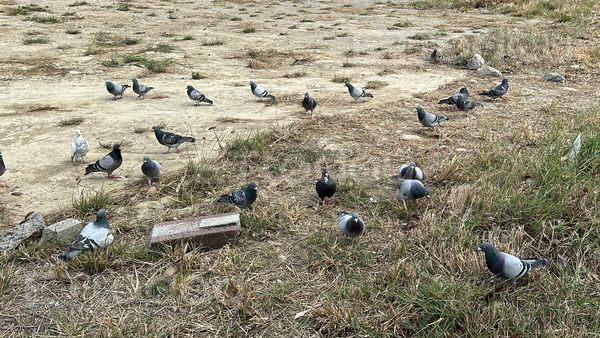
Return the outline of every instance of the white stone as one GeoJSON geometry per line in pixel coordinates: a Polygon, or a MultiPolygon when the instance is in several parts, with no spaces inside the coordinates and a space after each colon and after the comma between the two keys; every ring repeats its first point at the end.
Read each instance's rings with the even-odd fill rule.
{"type": "Polygon", "coordinates": [[[488,65],[485,65],[477,69],[477,73],[481,75],[488,76],[502,76],[502,74],[499,70],[488,65]]]}
{"type": "Polygon", "coordinates": [[[71,243],[77,236],[81,231],[83,227],[82,222],[76,219],[69,218],[57,223],[51,225],[47,227],[43,230],[43,238],[64,245],[71,243]]]}
{"type": "Polygon", "coordinates": [[[485,64],[485,61],[481,55],[477,54],[476,54],[468,61],[467,66],[467,68],[472,70],[476,70],[481,67],[485,64]]]}

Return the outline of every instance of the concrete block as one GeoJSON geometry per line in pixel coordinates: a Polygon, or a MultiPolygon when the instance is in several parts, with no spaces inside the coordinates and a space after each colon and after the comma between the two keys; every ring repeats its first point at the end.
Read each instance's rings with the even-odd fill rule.
{"type": "Polygon", "coordinates": [[[31,213],[26,218],[26,219],[19,224],[15,226],[0,238],[0,252],[10,251],[20,245],[24,241],[41,233],[46,224],[40,213],[31,213]]]}
{"type": "Polygon", "coordinates": [[[150,235],[150,244],[153,245],[163,243],[176,243],[182,241],[198,244],[205,248],[212,249],[219,248],[229,243],[235,243],[240,230],[240,217],[239,213],[230,213],[211,216],[197,217],[174,221],[166,222],[154,225],[150,235]]]}
{"type": "Polygon", "coordinates": [[[47,227],[43,230],[43,238],[50,240],[62,245],[66,245],[71,243],[77,236],[81,231],[83,227],[83,223],[76,219],[69,218],[57,223],[51,225],[47,227]]]}

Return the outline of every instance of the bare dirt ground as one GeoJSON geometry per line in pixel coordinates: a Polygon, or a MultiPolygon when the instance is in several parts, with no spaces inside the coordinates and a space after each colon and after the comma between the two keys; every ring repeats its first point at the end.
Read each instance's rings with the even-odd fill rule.
{"type": "Polygon", "coordinates": [[[114,191],[117,198],[106,203],[116,238],[111,248],[81,255],[70,264],[57,263],[56,256],[64,249],[43,240],[33,240],[0,259],[0,336],[154,336],[377,337],[462,335],[471,336],[584,336],[597,331],[597,209],[592,208],[600,193],[591,183],[579,191],[565,183],[555,189],[574,190],[570,199],[555,206],[572,211],[554,214],[548,204],[528,204],[524,194],[551,175],[531,163],[557,131],[564,131],[557,153],[567,153],[573,135],[599,125],[598,104],[597,19],[562,44],[552,39],[564,26],[542,16],[528,19],[479,8],[468,10],[416,10],[409,2],[339,1],[216,1],[209,3],[149,0],[145,2],[63,1],[45,2],[41,11],[9,16],[23,1],[0,0],[0,46],[5,56],[0,65],[0,144],[8,170],[0,179],[0,201],[9,214],[0,218],[0,231],[35,209],[53,220],[82,214],[70,206],[82,191],[114,191]],[[234,210],[214,203],[218,195],[251,180],[258,182],[260,194],[253,212],[242,212],[242,232],[238,244],[206,252],[184,246],[148,248],[148,228],[162,220],[234,210]],[[436,103],[466,84],[473,93],[493,87],[501,78],[479,76],[455,64],[451,40],[472,35],[484,37],[474,48],[499,46],[491,61],[512,81],[506,100],[488,101],[468,114],[436,103]],[[497,291],[483,260],[473,249],[486,238],[508,252],[549,257],[551,266],[534,274],[514,291],[497,291]],[[72,165],[68,158],[73,129],[81,129],[91,146],[88,163],[109,152],[99,144],[122,143],[124,162],[115,181],[98,174],[83,177],[84,164],[72,165]],[[407,160],[416,160],[426,173],[425,183],[433,193],[417,216],[396,202],[390,176],[407,160]],[[367,222],[367,232],[356,241],[347,241],[335,233],[335,214],[339,209],[358,210],[367,222]],[[323,165],[327,165],[340,186],[331,207],[317,208],[313,185],[323,165]],[[129,88],[122,100],[113,101],[103,86],[106,79],[127,83],[134,77],[155,88],[144,100],[137,100],[129,88]],[[181,146],[181,152],[166,154],[149,129],[154,125],[198,138],[196,144],[181,146]],[[144,153],[163,162],[165,178],[156,194],[148,194],[139,168],[144,153]],[[225,142],[277,126],[263,136],[266,144],[247,145],[251,150],[220,152],[212,127],[225,142]],[[437,131],[423,130],[416,119],[415,105],[452,117],[437,131]],[[374,99],[356,103],[346,92],[343,76],[364,87],[370,84],[374,99]],[[274,104],[257,101],[250,93],[248,81],[253,79],[279,98],[274,104]],[[214,106],[193,106],[184,90],[190,83],[216,102],[214,106]],[[321,103],[313,119],[303,112],[299,102],[307,90],[321,103]],[[544,73],[558,69],[568,80],[561,84],[543,81],[544,73]],[[445,58],[436,65],[423,60],[436,46],[445,58]],[[61,21],[50,25],[23,19],[49,15],[61,21]],[[166,61],[163,73],[148,70],[166,61]],[[180,171],[193,160],[196,171],[180,171]],[[204,78],[191,80],[194,71],[204,78]],[[198,160],[219,157],[215,162],[198,160]]]}
{"type": "MultiPolygon", "coordinates": [[[[209,156],[215,148],[215,135],[207,129],[214,125],[222,137],[287,123],[306,117],[299,103],[307,90],[322,104],[319,114],[352,113],[374,109],[380,102],[411,98],[415,94],[433,90],[444,84],[458,80],[464,72],[425,64],[422,53],[399,58],[409,36],[428,30],[433,26],[451,24],[446,19],[420,14],[415,26],[399,30],[388,30],[400,16],[415,15],[415,11],[397,11],[380,6],[369,11],[369,21],[361,21],[360,11],[347,7],[311,4],[303,5],[290,2],[267,6],[223,2],[209,5],[187,3],[179,5],[157,1],[131,6],[126,12],[107,7],[101,2],[91,2],[83,6],[68,7],[69,1],[48,2],[41,14],[62,17],[64,23],[42,24],[23,20],[22,16],[0,16],[0,23],[5,31],[0,47],[8,53],[1,67],[2,75],[0,99],[0,144],[8,170],[2,179],[6,186],[2,190],[14,220],[20,219],[30,211],[49,212],[70,204],[73,196],[79,196],[81,188],[116,190],[127,182],[140,179],[141,158],[146,154],[164,163],[165,173],[177,169],[190,158],[209,156]],[[111,182],[99,173],[83,177],[84,164],[72,165],[69,158],[70,143],[74,129],[81,129],[91,146],[87,161],[91,163],[110,151],[99,145],[123,142],[124,163],[117,172],[123,179],[111,182]],[[102,63],[117,55],[137,52],[163,44],[172,49],[167,53],[152,51],[142,54],[150,58],[173,61],[164,74],[155,74],[134,63],[115,68],[105,67],[102,63]],[[155,125],[164,125],[165,129],[207,140],[192,147],[181,146],[182,154],[164,154],[167,149],[157,143],[150,128],[155,125]],[[103,86],[106,79],[129,84],[134,76],[142,83],[156,88],[142,102],[129,88],[122,100],[113,101],[103,86]],[[370,81],[384,81],[385,87],[370,90],[378,100],[357,104],[349,97],[343,84],[331,82],[335,76],[349,76],[356,85],[365,86],[370,81]],[[248,84],[252,78],[280,98],[280,103],[269,106],[259,102],[251,95],[248,84]],[[195,106],[187,98],[185,88],[190,83],[216,102],[214,106],[195,106]],[[248,68],[252,51],[287,55],[265,56],[258,69],[248,68]],[[137,44],[121,47],[103,46],[102,37],[116,43],[123,38],[135,39],[137,44]],[[48,43],[26,45],[23,40],[30,36],[45,36],[48,43]],[[81,122],[65,127],[60,123],[82,117],[81,122]],[[198,72],[207,78],[191,80],[191,72],[198,72]],[[286,74],[305,73],[300,78],[285,78],[286,74]],[[386,67],[393,75],[376,75],[386,67]],[[244,34],[242,29],[254,27],[256,32],[244,34]],[[382,58],[385,51],[390,52],[390,59],[382,58]],[[79,34],[66,34],[67,30],[77,30],[79,34]],[[215,41],[223,45],[204,46],[215,41]],[[85,55],[95,48],[97,54],[85,55]],[[344,62],[351,63],[350,67],[341,67],[344,62]],[[182,40],[188,34],[194,40],[182,40]],[[80,185],[75,180],[82,177],[80,185]]],[[[17,5],[5,0],[5,11],[17,5]]]]}

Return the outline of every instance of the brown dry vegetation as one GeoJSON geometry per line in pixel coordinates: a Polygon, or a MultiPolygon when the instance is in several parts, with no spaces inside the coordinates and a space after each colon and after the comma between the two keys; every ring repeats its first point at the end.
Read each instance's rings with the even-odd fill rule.
{"type": "MultiPolygon", "coordinates": [[[[407,67],[383,63],[368,71],[388,77],[360,84],[371,89],[390,88],[390,77],[402,67],[414,69],[415,78],[436,66],[448,71],[464,63],[467,56],[477,51],[510,78],[511,88],[506,100],[488,101],[468,115],[452,110],[442,111],[452,119],[435,131],[423,130],[416,121],[415,104],[440,112],[434,103],[467,83],[472,95],[497,83],[497,79],[477,78],[466,72],[463,79],[411,97],[390,97],[357,104],[347,96],[324,94],[314,118],[300,116],[295,123],[237,135],[220,128],[205,137],[215,150],[188,158],[182,170],[166,172],[154,194],[147,193],[143,178],[117,190],[84,189],[73,198],[72,205],[47,217],[50,222],[73,216],[90,220],[97,208],[108,208],[116,239],[110,249],[80,255],[68,266],[55,260],[62,248],[37,238],[0,258],[0,333],[6,336],[322,336],[329,337],[466,336],[589,336],[600,331],[598,275],[600,268],[600,184],[600,107],[597,103],[599,38],[590,32],[599,22],[585,10],[591,2],[579,2],[570,9],[561,3],[535,1],[453,1],[421,0],[402,5],[422,8],[485,7],[499,13],[530,16],[534,12],[539,21],[520,23],[518,29],[489,33],[498,23],[478,20],[478,10],[459,18],[483,31],[470,37],[438,41],[442,64],[430,65],[420,59],[407,67]],[[148,230],[156,222],[235,210],[214,202],[218,196],[252,180],[259,184],[259,197],[252,211],[242,211],[242,231],[238,244],[207,252],[187,245],[147,247],[148,230]],[[515,290],[500,281],[491,282],[482,257],[474,250],[482,240],[490,240],[502,250],[521,255],[547,257],[552,264],[520,282],[515,290]],[[391,178],[400,164],[414,159],[424,170],[432,198],[407,212],[395,199],[391,178]],[[357,210],[366,221],[366,234],[352,241],[336,233],[336,211],[357,210]],[[323,165],[339,183],[332,207],[318,207],[314,184],[323,165]],[[569,164],[563,159],[577,133],[583,133],[583,147],[575,163],[569,164]],[[541,80],[547,70],[560,70],[568,80],[564,85],[541,80]],[[556,15],[573,15],[554,31],[556,15]],[[344,107],[367,107],[347,112],[344,107]]],[[[267,47],[250,50],[232,47],[231,55],[260,72],[303,81],[305,73],[287,69],[296,61],[311,63],[315,56],[267,47]]],[[[335,68],[319,77],[338,83],[360,76],[351,72],[361,67],[343,69],[340,59],[346,56],[351,64],[383,59],[379,53],[364,54],[339,50],[335,68]]],[[[93,37],[91,47],[100,48],[97,65],[111,55],[140,52],[119,37],[93,37]]],[[[309,10],[353,14],[357,21],[367,20],[374,7],[334,4],[309,10]]],[[[214,1],[241,14],[259,7],[254,1],[214,1]]],[[[273,106],[296,105],[294,94],[281,94],[273,106]]],[[[123,2],[112,5],[122,11],[138,11],[142,8],[123,2]]],[[[221,123],[242,124],[249,120],[228,117],[219,119],[221,123]]],[[[56,122],[68,125],[80,123],[75,117],[56,122]]],[[[494,19],[510,26],[510,19],[494,15],[494,19]]],[[[422,11],[413,15],[438,15],[436,11],[422,11]]],[[[168,13],[173,21],[184,12],[168,13]]],[[[149,128],[138,127],[133,132],[142,133],[149,128]]],[[[385,28],[399,20],[391,17],[385,28]]],[[[391,1],[377,6],[395,7],[391,1]]],[[[88,5],[79,1],[69,8],[88,5]]],[[[101,144],[110,148],[114,140],[101,144]]],[[[406,28],[399,24],[394,33],[406,28]]]]}

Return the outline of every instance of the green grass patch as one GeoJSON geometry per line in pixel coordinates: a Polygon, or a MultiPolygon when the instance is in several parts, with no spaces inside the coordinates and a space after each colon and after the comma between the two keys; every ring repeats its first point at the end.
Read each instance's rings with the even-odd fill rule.
{"type": "Polygon", "coordinates": [[[6,13],[10,16],[24,15],[28,15],[33,12],[48,12],[48,10],[35,4],[31,4],[29,5],[19,6],[14,8],[10,8],[6,13]]]}
{"type": "Polygon", "coordinates": [[[63,21],[62,20],[56,17],[47,15],[37,15],[35,16],[29,17],[25,20],[38,23],[47,24],[53,24],[60,23],[63,21]]]}

